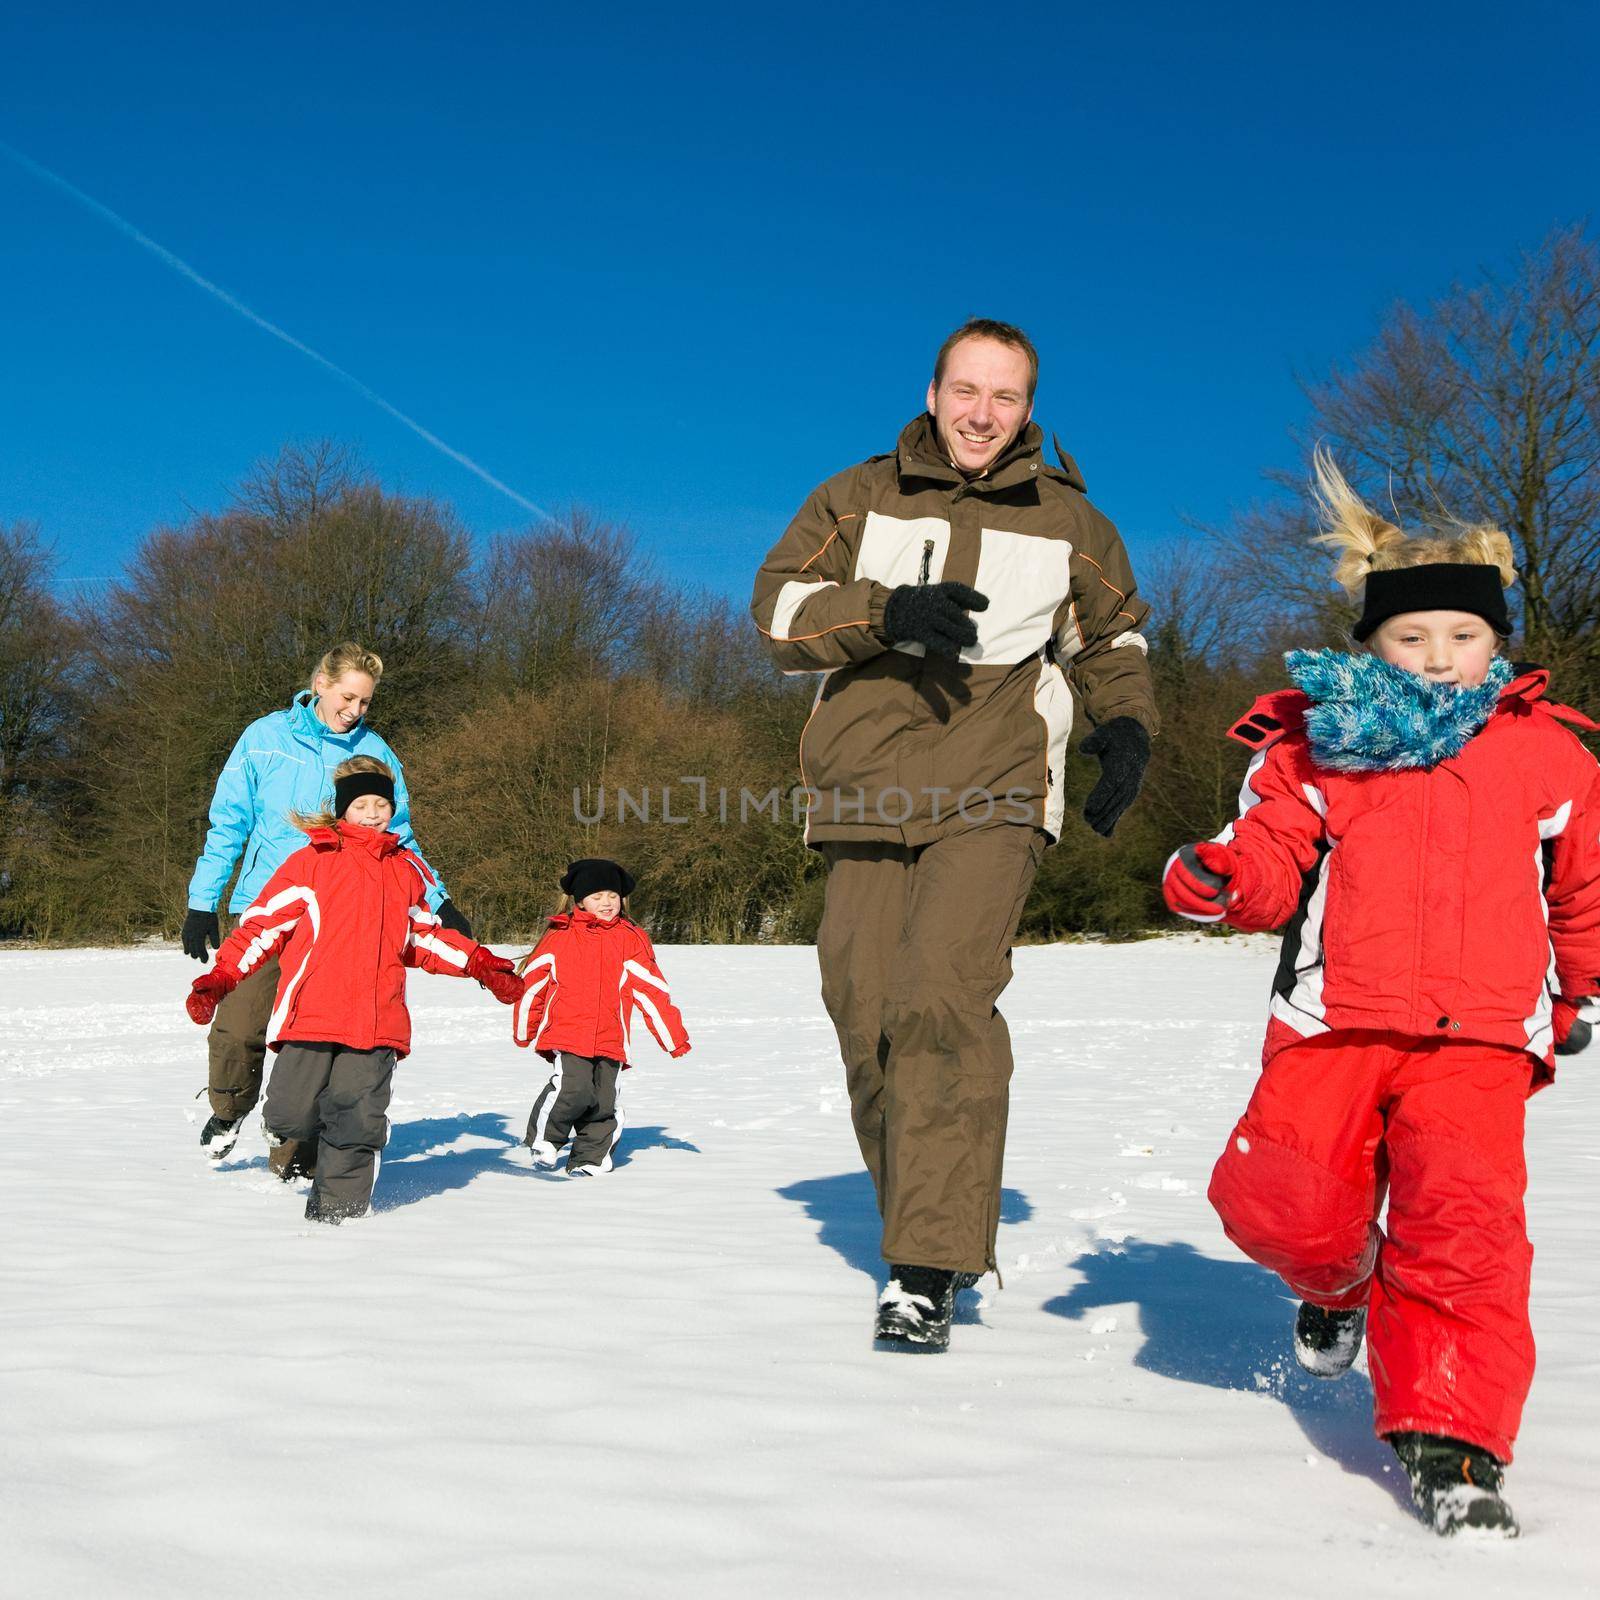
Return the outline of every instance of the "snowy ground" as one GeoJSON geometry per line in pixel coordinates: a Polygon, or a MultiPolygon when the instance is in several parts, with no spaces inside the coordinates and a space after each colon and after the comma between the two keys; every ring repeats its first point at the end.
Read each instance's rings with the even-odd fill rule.
{"type": "Polygon", "coordinates": [[[630,1125],[615,1174],[582,1186],[532,1171],[516,1150],[540,1063],[510,1044],[506,1014],[472,985],[415,977],[416,1051],[402,1068],[374,1219],[337,1230],[307,1226],[298,1197],[269,1178],[256,1126],[219,1171],[198,1150],[205,1041],[178,1004],[195,967],[175,951],[0,952],[0,1408],[0,1591],[9,1596],[528,1595],[560,1583],[602,1595],[1230,1596],[1250,1592],[1568,1596],[1599,1591],[1600,1273],[1593,1246],[1600,1137],[1600,1059],[1579,1058],[1530,1110],[1531,1219],[1541,1362],[1510,1487],[1526,1537],[1497,1548],[1446,1546],[1405,1517],[1387,1451],[1371,1438],[1365,1376],[1319,1387],[1289,1369],[1285,1296],[1227,1245],[1203,1196],[1211,1161],[1251,1086],[1271,953],[1264,942],[1193,940],[1021,950],[1007,1002],[1018,1053],[1000,1259],[1007,1286],[965,1300],[949,1356],[923,1360],[872,1352],[876,1225],[808,949],[663,949],[697,1047],[682,1064],[652,1054],[627,1080],[630,1125]]]}

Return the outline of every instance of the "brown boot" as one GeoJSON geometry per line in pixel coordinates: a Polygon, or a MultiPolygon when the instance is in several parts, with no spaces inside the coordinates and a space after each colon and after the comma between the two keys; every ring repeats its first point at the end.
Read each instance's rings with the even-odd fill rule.
{"type": "Polygon", "coordinates": [[[299,1178],[314,1178],[318,1140],[302,1140],[278,1137],[269,1131],[269,1169],[282,1181],[287,1183],[299,1178]]]}

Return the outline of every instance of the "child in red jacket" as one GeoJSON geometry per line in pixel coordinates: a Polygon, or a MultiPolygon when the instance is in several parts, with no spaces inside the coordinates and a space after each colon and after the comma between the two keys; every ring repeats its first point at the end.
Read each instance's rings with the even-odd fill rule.
{"type": "Polygon", "coordinates": [[[1300,1296],[1294,1354],[1316,1376],[1341,1376],[1368,1337],[1377,1429],[1405,1463],[1420,1514],[1441,1534],[1467,1529],[1510,1538],[1518,1525],[1499,1493],[1533,1372],[1523,1141],[1524,1100],[1553,1076],[1551,1056],[1583,1047],[1589,1032],[1576,1007],[1600,990],[1600,767],[1565,724],[1597,725],[1545,699],[1546,672],[1513,667],[1496,652],[1510,628],[1503,590],[1514,578],[1510,540],[1492,528],[1414,539],[1369,511],[1320,451],[1316,479],[1330,544],[1344,552],[1335,577],[1364,602],[1355,637],[1369,653],[1291,652],[1287,663],[1298,688],[1265,696],[1230,732],[1255,750],[1242,790],[1240,818],[1213,841],[1183,847],[1167,864],[1166,903],[1187,918],[1259,931],[1288,923],[1273,992],[1261,1079],[1215,1170],[1209,1194],[1230,1239],[1300,1296]]]}
{"type": "Polygon", "coordinates": [[[574,906],[553,916],[537,948],[517,966],[525,976],[513,1019],[516,1044],[533,1047],[556,1066],[531,1111],[525,1142],[538,1166],[554,1167],[567,1137],[573,1138],[566,1168],[568,1178],[589,1177],[612,1171],[612,1154],[624,1125],[618,1079],[629,1064],[631,1014],[636,1010],[659,1045],[677,1059],[689,1053],[690,1043],[645,931],[622,914],[635,880],[624,869],[610,860],[588,858],[571,863],[560,884],[574,906]]]}
{"type": "Polygon", "coordinates": [[[432,880],[424,862],[385,829],[394,812],[394,777],[384,762],[360,755],[335,768],[333,812],[294,819],[308,834],[308,843],[287,858],[218,950],[212,969],[196,979],[186,1005],[192,1020],[207,1025],[225,994],[279,951],[281,973],[266,1042],[277,1053],[263,1107],[272,1169],[283,1179],[314,1173],[306,1218],[335,1224],[367,1211],[386,1134],[393,1067],[410,1049],[410,1021],[404,998],[406,967],[477,979],[508,1005],[521,993],[512,963],[443,926],[427,908],[425,892],[432,880]]]}

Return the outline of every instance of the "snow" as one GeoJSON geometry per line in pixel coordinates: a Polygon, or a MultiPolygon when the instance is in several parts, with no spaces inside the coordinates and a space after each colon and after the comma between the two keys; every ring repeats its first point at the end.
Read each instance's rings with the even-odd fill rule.
{"type": "Polygon", "coordinates": [[[5,1228],[0,1250],[0,1592],[14,1596],[523,1595],[564,1583],[597,1595],[1233,1595],[1283,1584],[1297,1592],[1573,1596],[1600,1589],[1600,1358],[1600,1274],[1593,1254],[1599,1047],[1530,1107],[1530,1212],[1540,1367],[1508,1489],[1525,1537],[1497,1548],[1441,1542],[1405,1514],[1401,1473],[1370,1432],[1370,1392],[1362,1369],[1331,1385],[1299,1375],[1289,1352],[1293,1302],[1227,1244],[1204,1197],[1210,1167],[1252,1085],[1274,948],[1264,940],[1194,938],[1021,949],[1005,1002],[1018,1052],[1000,1255],[1006,1288],[965,1295],[948,1355],[896,1357],[871,1350],[878,1233],[809,948],[664,948],[660,954],[697,1046],[681,1063],[652,1052],[624,1081],[629,1124],[614,1173],[581,1185],[533,1167],[517,1145],[543,1064],[510,1044],[509,1014],[468,983],[414,977],[415,1053],[401,1068],[374,1218],[336,1230],[304,1223],[301,1195],[269,1178],[257,1122],[217,1171],[197,1146],[206,1045],[179,1005],[195,966],[173,950],[0,952],[0,1180],[5,1228]]]}

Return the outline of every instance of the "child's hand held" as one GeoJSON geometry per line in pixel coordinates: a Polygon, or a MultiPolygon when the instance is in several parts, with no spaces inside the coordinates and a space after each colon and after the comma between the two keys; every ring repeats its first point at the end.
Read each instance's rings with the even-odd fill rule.
{"type": "Polygon", "coordinates": [[[232,990],[236,981],[219,969],[214,969],[203,974],[194,981],[185,1003],[186,1012],[196,1024],[204,1026],[212,1021],[220,1001],[232,990]]]}
{"type": "Polygon", "coordinates": [[[479,982],[502,1004],[514,1005],[521,996],[523,983],[511,961],[496,955],[481,943],[469,958],[466,970],[467,976],[479,982]]]}

